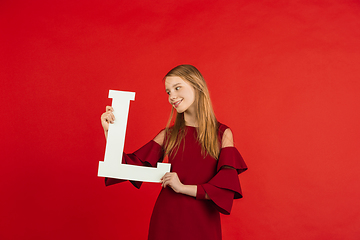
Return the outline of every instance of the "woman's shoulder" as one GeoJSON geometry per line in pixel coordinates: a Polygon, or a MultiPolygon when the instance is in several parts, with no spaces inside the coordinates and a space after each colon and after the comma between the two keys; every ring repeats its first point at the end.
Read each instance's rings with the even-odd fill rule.
{"type": "Polygon", "coordinates": [[[161,146],[163,146],[164,141],[166,134],[166,129],[162,129],[155,137],[153,140],[154,141],[160,145],[161,146]]]}
{"type": "Polygon", "coordinates": [[[218,131],[219,137],[221,140],[221,144],[222,148],[225,147],[229,147],[234,146],[233,139],[233,135],[231,130],[228,126],[224,124],[219,122],[218,125],[218,131]]]}

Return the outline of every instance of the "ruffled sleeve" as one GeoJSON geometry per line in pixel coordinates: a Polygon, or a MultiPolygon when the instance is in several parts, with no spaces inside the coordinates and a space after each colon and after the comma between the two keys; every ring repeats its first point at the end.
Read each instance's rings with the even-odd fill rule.
{"type": "MultiPolygon", "coordinates": [[[[122,162],[124,164],[136,165],[141,166],[155,167],[157,163],[157,162],[162,161],[164,153],[162,148],[159,144],[152,140],[146,144],[142,147],[133,153],[131,154],[127,154],[123,153],[123,157],[122,162]]],[[[107,186],[126,181],[126,180],[117,179],[111,178],[105,178],[105,185],[107,186]]],[[[142,182],[134,181],[130,181],[136,188],[140,188],[142,182]]]]}
{"type": "Polygon", "coordinates": [[[227,166],[236,169],[238,174],[239,174],[247,170],[247,166],[238,150],[234,147],[226,147],[221,149],[221,152],[218,161],[217,167],[217,171],[219,171],[222,167],[227,166]]]}
{"type": "Polygon", "coordinates": [[[243,159],[238,151],[235,147],[226,147],[222,148],[219,156],[217,168],[218,172],[208,183],[197,185],[197,199],[205,199],[206,193],[213,202],[214,202],[216,207],[221,213],[226,214],[230,214],[234,198],[237,199],[242,197],[242,193],[238,175],[248,169],[243,159]]]}

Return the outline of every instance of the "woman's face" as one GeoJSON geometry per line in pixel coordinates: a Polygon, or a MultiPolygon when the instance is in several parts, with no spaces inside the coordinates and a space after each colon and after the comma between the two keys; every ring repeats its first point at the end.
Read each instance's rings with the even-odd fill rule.
{"type": "Polygon", "coordinates": [[[194,111],[195,109],[194,105],[195,99],[195,89],[188,83],[181,78],[177,76],[170,76],[165,78],[165,88],[166,92],[169,96],[169,103],[175,108],[178,113],[182,113],[186,111],[194,111]]]}

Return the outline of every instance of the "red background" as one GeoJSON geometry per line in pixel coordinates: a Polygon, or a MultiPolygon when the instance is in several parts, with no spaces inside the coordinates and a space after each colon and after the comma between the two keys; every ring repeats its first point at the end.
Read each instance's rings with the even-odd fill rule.
{"type": "Polygon", "coordinates": [[[151,212],[160,188],[158,184],[144,184],[140,191],[126,183],[105,188],[103,179],[97,176],[98,161],[103,160],[105,142],[99,116],[112,101],[107,98],[109,89],[136,91],[136,101],[131,103],[125,150],[130,153],[149,141],[166,123],[170,110],[161,78],[174,66],[185,63],[196,65],[207,80],[218,119],[232,128],[237,145],[250,169],[240,176],[245,198],[235,201],[231,216],[222,216],[224,239],[360,239],[359,127],[360,89],[360,2],[356,0],[320,1],[171,1],[5,1],[0,2],[0,41],[1,147],[1,239],[145,239],[151,212]]]}

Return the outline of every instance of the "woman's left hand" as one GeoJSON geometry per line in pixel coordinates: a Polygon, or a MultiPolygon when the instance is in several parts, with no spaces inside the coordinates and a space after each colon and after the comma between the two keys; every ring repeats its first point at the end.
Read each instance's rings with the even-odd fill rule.
{"type": "Polygon", "coordinates": [[[181,189],[182,190],[184,185],[183,185],[179,179],[179,178],[176,172],[168,172],[159,180],[161,180],[160,182],[162,183],[162,187],[166,188],[168,186],[172,188],[176,193],[181,193],[181,189]]]}

